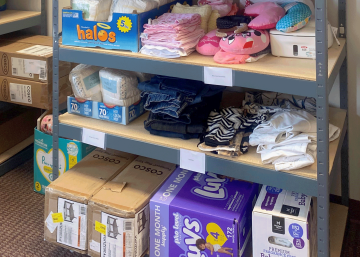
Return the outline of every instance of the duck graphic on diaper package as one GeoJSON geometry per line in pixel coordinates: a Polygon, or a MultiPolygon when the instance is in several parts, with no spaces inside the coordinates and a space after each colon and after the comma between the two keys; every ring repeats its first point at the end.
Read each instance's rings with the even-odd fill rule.
{"type": "Polygon", "coordinates": [[[150,257],[170,256],[175,257],[207,257],[216,256],[220,257],[231,256],[241,257],[246,255],[251,249],[251,213],[257,198],[259,185],[242,181],[232,181],[209,172],[202,174],[178,168],[174,172],[153,197],[150,203],[150,257]]]}

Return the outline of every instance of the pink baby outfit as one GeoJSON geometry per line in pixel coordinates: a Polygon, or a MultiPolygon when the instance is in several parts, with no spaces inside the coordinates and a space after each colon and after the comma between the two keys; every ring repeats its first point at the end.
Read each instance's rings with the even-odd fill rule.
{"type": "Polygon", "coordinates": [[[143,47],[140,51],[141,53],[160,57],[171,58],[183,56],[187,56],[194,51],[197,44],[204,35],[204,31],[200,28],[201,20],[201,16],[198,14],[188,14],[166,13],[149,23],[144,25],[145,30],[142,34],[141,39],[143,47]],[[167,57],[167,53],[172,53],[167,57]],[[174,55],[175,52],[180,56],[174,55]]]}

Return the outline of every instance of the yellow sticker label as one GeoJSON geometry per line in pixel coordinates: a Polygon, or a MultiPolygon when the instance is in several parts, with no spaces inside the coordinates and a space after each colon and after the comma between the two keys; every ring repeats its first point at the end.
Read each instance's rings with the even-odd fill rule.
{"type": "Polygon", "coordinates": [[[75,156],[69,155],[69,169],[70,169],[77,164],[77,156],[75,156]]]}
{"type": "Polygon", "coordinates": [[[52,216],[53,223],[59,223],[64,222],[63,215],[62,213],[53,213],[52,216]]]}
{"type": "Polygon", "coordinates": [[[106,235],[106,225],[103,224],[97,221],[95,221],[95,230],[102,234],[106,235]]]}
{"type": "Polygon", "coordinates": [[[129,32],[132,28],[132,23],[130,19],[131,18],[125,17],[127,16],[123,16],[119,18],[117,22],[117,26],[120,31],[124,33],[125,33],[129,32]]]}
{"type": "Polygon", "coordinates": [[[210,223],[206,226],[206,230],[208,233],[208,235],[206,239],[206,242],[210,243],[213,245],[217,244],[221,246],[223,246],[228,239],[227,238],[225,234],[219,225],[215,223],[210,223]]]}
{"type": "Polygon", "coordinates": [[[38,181],[37,183],[36,181],[35,186],[36,191],[41,191],[41,185],[38,181]]]}

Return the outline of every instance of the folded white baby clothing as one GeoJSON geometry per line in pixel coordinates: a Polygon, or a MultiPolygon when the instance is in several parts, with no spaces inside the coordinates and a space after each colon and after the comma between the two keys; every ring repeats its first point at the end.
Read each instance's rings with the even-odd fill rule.
{"type": "Polygon", "coordinates": [[[112,0],[72,0],[71,2],[71,6],[73,10],[79,10],[83,11],[83,17],[85,20],[96,21],[107,21],[110,13],[110,9],[112,2],[112,0]]]}
{"type": "Polygon", "coordinates": [[[81,64],[75,67],[70,73],[69,78],[75,97],[81,98],[86,100],[90,100],[100,102],[102,102],[101,86],[100,82],[99,73],[101,67],[94,66],[81,64]]]}
{"type": "Polygon", "coordinates": [[[162,46],[148,45],[144,45],[139,52],[146,55],[164,58],[169,58],[169,59],[173,58],[177,58],[190,55],[196,49],[191,49],[190,51],[186,51],[182,48],[170,48],[162,46]]]}
{"type": "Polygon", "coordinates": [[[312,141],[316,141],[316,133],[314,133],[315,135],[315,140],[313,140],[313,137],[306,133],[301,133],[291,138],[289,138],[279,143],[275,144],[259,144],[257,148],[257,153],[261,153],[275,149],[279,147],[301,143],[309,143],[312,141]]]}
{"type": "Polygon", "coordinates": [[[250,137],[250,145],[254,146],[260,144],[272,144],[279,143],[300,133],[301,132],[316,132],[316,118],[309,113],[305,111],[299,110],[293,110],[291,111],[287,111],[275,113],[270,119],[269,121],[259,125],[255,128],[253,133],[250,137]]]}
{"type": "MultiPolygon", "coordinates": [[[[99,73],[101,84],[101,90],[103,98],[103,102],[107,104],[114,105],[124,106],[124,101],[122,100],[134,99],[133,97],[140,95],[140,91],[137,88],[138,83],[138,79],[134,73],[126,71],[114,69],[106,68],[102,68],[99,73]]],[[[126,105],[130,105],[136,102],[135,99],[134,102],[126,105]]]]}
{"type": "Polygon", "coordinates": [[[316,148],[314,152],[312,150],[308,148],[306,153],[301,155],[290,156],[286,156],[278,158],[278,159],[273,162],[276,171],[292,170],[299,169],[304,167],[309,166],[315,163],[316,155],[316,148]]]}
{"type": "Polygon", "coordinates": [[[114,13],[133,13],[134,10],[138,13],[146,12],[156,8],[158,8],[159,5],[157,1],[151,0],[113,0],[113,2],[110,9],[110,14],[108,17],[108,22],[112,21],[113,12],[114,13]]]}

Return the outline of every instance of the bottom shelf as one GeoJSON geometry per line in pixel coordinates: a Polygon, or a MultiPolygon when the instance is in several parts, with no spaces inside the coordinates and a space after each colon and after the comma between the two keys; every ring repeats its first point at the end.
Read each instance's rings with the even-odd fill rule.
{"type": "Polygon", "coordinates": [[[34,136],[31,136],[26,139],[8,150],[1,154],[0,155],[0,176],[1,176],[10,171],[21,164],[22,163],[29,159],[33,157],[33,149],[32,145],[34,141],[34,136]]]}
{"type": "MultiPolygon", "coordinates": [[[[330,257],[340,257],[341,255],[342,248],[345,232],[347,220],[348,212],[348,208],[342,205],[335,204],[331,203],[330,206],[330,257]]],[[[149,257],[149,250],[145,255],[144,257],[149,257]]],[[[314,257],[316,256],[311,256],[314,257]]]]}

